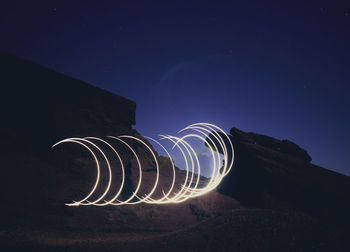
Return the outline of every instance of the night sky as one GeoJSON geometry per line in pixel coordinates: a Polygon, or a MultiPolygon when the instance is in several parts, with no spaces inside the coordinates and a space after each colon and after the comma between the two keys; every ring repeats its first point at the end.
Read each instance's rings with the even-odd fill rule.
{"type": "Polygon", "coordinates": [[[345,174],[350,175],[350,116],[350,1],[317,1],[297,4],[293,1],[230,1],[229,5],[203,1],[143,1],[139,4],[132,1],[95,1],[91,4],[84,1],[21,1],[0,1],[0,49],[30,60],[133,100],[137,103],[136,128],[141,134],[153,137],[160,133],[171,134],[193,122],[211,122],[220,126],[228,132],[231,127],[293,141],[307,150],[313,159],[313,163],[345,174]]]}

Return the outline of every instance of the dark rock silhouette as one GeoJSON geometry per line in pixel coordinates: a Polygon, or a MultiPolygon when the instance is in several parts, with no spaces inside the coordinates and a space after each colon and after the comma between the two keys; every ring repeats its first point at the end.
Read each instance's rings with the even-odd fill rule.
{"type": "Polygon", "coordinates": [[[230,129],[230,138],[234,145],[235,151],[235,161],[233,171],[225,178],[218,188],[219,192],[230,196],[238,200],[245,206],[259,208],[302,212],[308,215],[323,226],[329,231],[331,236],[336,236],[342,241],[344,234],[349,232],[350,228],[350,202],[349,198],[350,194],[350,178],[346,176],[323,168],[310,163],[311,158],[306,151],[291,141],[285,140],[281,140],[253,133],[246,133],[235,128],[230,129]]]}
{"type": "Polygon", "coordinates": [[[271,137],[253,133],[246,133],[236,128],[231,128],[230,133],[234,142],[239,143],[254,144],[285,154],[293,157],[293,158],[302,160],[309,163],[312,159],[307,153],[307,151],[301,148],[294,143],[288,140],[279,140],[271,137]]]}
{"type": "Polygon", "coordinates": [[[343,218],[350,209],[348,198],[350,191],[350,178],[346,176],[323,168],[310,163],[311,158],[304,149],[301,148],[294,143],[287,140],[278,140],[274,138],[252,133],[245,133],[233,127],[230,132],[230,137],[234,145],[235,151],[235,162],[233,172],[226,177],[224,183],[221,184],[218,190],[222,193],[232,196],[249,206],[269,208],[292,208],[304,210],[318,216],[338,217],[343,218]]]}
{"type": "MultiPolygon", "coordinates": [[[[1,93],[1,103],[2,125],[0,133],[4,148],[5,164],[2,170],[4,181],[1,185],[2,197],[10,203],[37,209],[40,205],[45,207],[49,204],[60,204],[66,197],[70,187],[65,181],[69,181],[69,170],[54,170],[59,168],[54,166],[55,159],[54,153],[50,148],[52,144],[64,138],[78,136],[103,136],[111,134],[119,134],[131,132],[132,125],[135,124],[135,110],[136,106],[134,102],[90,85],[83,82],[66,76],[28,61],[17,58],[5,53],[0,53],[0,67],[1,71],[0,80],[4,87],[1,93]],[[62,189],[55,188],[60,184],[64,185],[62,189]],[[56,198],[57,202],[53,202],[56,198]]],[[[60,158],[64,159],[79,155],[78,148],[72,148],[60,158]]],[[[85,188],[87,184],[82,181],[81,188],[85,188]]]]}

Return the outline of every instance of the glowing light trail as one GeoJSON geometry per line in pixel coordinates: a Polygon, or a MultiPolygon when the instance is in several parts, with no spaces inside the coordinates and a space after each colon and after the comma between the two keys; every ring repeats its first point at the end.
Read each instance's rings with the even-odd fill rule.
{"type": "Polygon", "coordinates": [[[108,142],[102,139],[95,137],[73,138],[67,138],[56,143],[52,147],[65,143],[75,143],[80,145],[87,149],[92,156],[96,164],[97,171],[95,183],[89,193],[80,200],[65,204],[69,206],[91,205],[98,206],[115,205],[136,204],[143,203],[156,204],[179,203],[191,198],[198,197],[207,193],[217,187],[225,176],[229,173],[232,168],[234,160],[234,150],[233,145],[230,139],[222,129],[215,125],[207,123],[195,123],[177,132],[182,133],[186,131],[191,131],[191,133],[178,137],[167,135],[159,135],[161,140],[167,140],[174,144],[172,149],[178,148],[185,162],[186,173],[184,182],[178,192],[174,192],[176,180],[176,171],[174,163],[169,152],[160,142],[149,137],[145,137],[154,142],[162,148],[170,159],[172,171],[172,178],[170,188],[166,193],[162,190],[163,196],[158,199],[151,198],[159,185],[160,172],[161,168],[159,165],[156,155],[150,146],[143,140],[136,137],[123,135],[118,137],[112,136],[108,136],[108,138],[116,140],[123,144],[131,151],[137,162],[139,173],[138,181],[135,189],[130,197],[122,202],[119,197],[125,185],[125,167],[121,156],[115,148],[108,142]],[[147,149],[151,154],[156,166],[156,178],[151,190],[142,196],[139,193],[142,182],[142,166],[139,157],[133,148],[123,139],[130,139],[139,143],[147,149]],[[201,168],[199,159],[193,147],[187,141],[188,138],[196,138],[202,141],[209,147],[213,161],[211,175],[209,182],[202,188],[198,188],[200,180],[201,168]],[[117,157],[121,167],[122,173],[121,184],[118,190],[110,200],[106,200],[106,195],[110,192],[112,183],[112,168],[106,155],[96,142],[102,143],[110,148],[117,157]],[[101,166],[94,149],[103,157],[108,169],[108,182],[106,187],[102,194],[91,202],[90,198],[98,192],[96,190],[99,185],[101,178],[101,166]],[[223,167],[220,167],[220,157],[219,150],[222,151],[224,162],[223,167]],[[195,180],[195,167],[197,167],[197,177],[195,180]]]}

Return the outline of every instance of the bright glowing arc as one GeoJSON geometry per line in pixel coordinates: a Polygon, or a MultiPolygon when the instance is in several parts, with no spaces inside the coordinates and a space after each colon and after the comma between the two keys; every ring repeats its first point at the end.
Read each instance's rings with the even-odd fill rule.
{"type": "Polygon", "coordinates": [[[172,173],[172,178],[170,188],[166,193],[162,190],[163,196],[158,199],[153,199],[152,196],[159,185],[160,173],[161,167],[159,165],[157,157],[153,150],[145,140],[132,136],[127,135],[119,136],[108,136],[108,138],[116,140],[127,147],[134,156],[138,166],[139,175],[136,187],[131,196],[125,200],[120,200],[119,197],[125,185],[125,169],[122,157],[114,147],[107,141],[97,137],[69,138],[60,141],[53,145],[52,148],[64,143],[76,143],[87,149],[94,159],[96,166],[96,179],[90,191],[80,200],[65,204],[68,206],[74,206],[91,205],[98,206],[136,204],[142,203],[156,204],[179,203],[191,198],[198,197],[211,191],[217,187],[225,176],[229,173],[233,166],[234,158],[234,150],[233,145],[229,137],[222,129],[215,125],[208,123],[195,123],[184,128],[178,132],[183,133],[187,131],[191,131],[191,133],[178,137],[167,135],[160,135],[160,140],[158,141],[150,137],[145,137],[158,145],[159,145],[169,158],[171,163],[172,173]],[[149,151],[155,163],[156,169],[156,177],[151,190],[142,196],[137,194],[140,190],[142,181],[142,165],[138,156],[134,149],[123,139],[127,139],[138,142],[149,151]],[[197,155],[194,149],[186,139],[193,138],[200,139],[210,150],[213,162],[210,180],[204,187],[198,189],[201,173],[201,166],[197,155]],[[173,145],[172,149],[178,148],[185,162],[186,175],[179,191],[174,193],[176,178],[176,169],[172,158],[168,150],[159,142],[163,140],[169,140],[173,145]],[[122,175],[120,187],[110,200],[105,199],[111,189],[113,172],[109,159],[97,142],[101,143],[111,149],[117,158],[121,166],[122,175]],[[103,159],[108,169],[108,182],[103,192],[96,200],[90,201],[89,199],[97,193],[97,188],[101,180],[101,166],[97,155],[96,150],[103,159]],[[218,150],[222,151],[224,162],[223,167],[220,167],[221,158],[218,150]],[[195,170],[195,166],[197,169],[197,178],[194,182],[195,170]]]}

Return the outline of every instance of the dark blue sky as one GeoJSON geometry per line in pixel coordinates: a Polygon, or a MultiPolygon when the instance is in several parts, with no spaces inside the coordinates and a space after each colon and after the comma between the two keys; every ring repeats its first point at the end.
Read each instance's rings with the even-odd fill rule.
{"type": "Polygon", "coordinates": [[[232,1],[228,4],[219,4],[215,1],[165,1],[161,4],[151,1],[143,1],[137,4],[133,1],[96,1],[92,4],[85,1],[8,1],[2,1],[0,9],[0,49],[31,60],[58,71],[134,100],[137,104],[137,123],[135,128],[144,135],[154,136],[159,133],[173,133],[193,122],[213,122],[228,131],[232,127],[294,141],[310,153],[314,163],[350,176],[350,132],[350,99],[350,1],[304,1],[299,4],[281,1],[232,1]]]}

